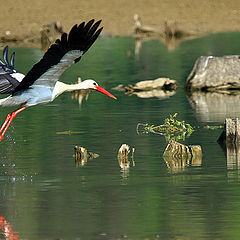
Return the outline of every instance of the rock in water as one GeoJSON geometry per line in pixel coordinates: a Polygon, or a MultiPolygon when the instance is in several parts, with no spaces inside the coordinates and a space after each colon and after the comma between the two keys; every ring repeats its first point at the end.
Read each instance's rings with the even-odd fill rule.
{"type": "Polygon", "coordinates": [[[194,65],[193,69],[187,79],[185,86],[187,90],[192,91],[197,90],[212,91],[216,91],[220,89],[240,89],[240,55],[230,55],[228,56],[219,57],[209,56],[202,56],[198,58],[194,65]]]}

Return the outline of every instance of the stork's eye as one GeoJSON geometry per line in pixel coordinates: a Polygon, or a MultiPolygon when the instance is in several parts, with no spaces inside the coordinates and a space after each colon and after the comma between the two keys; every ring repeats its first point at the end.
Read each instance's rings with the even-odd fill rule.
{"type": "Polygon", "coordinates": [[[92,84],[95,86],[97,86],[97,83],[95,82],[92,84]]]}

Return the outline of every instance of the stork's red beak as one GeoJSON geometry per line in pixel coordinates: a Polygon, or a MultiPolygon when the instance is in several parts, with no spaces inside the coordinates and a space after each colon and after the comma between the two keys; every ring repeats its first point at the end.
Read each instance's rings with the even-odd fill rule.
{"type": "Polygon", "coordinates": [[[103,88],[99,86],[97,86],[94,90],[98,91],[114,99],[118,99],[116,97],[103,88]]]}

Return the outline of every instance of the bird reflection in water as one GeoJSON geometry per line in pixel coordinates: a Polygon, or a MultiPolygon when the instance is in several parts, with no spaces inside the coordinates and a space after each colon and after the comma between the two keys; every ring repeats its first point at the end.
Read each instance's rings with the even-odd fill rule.
{"type": "Polygon", "coordinates": [[[13,231],[12,226],[0,213],[0,223],[1,235],[3,235],[4,236],[6,240],[18,240],[19,238],[18,232],[13,231]]]}
{"type": "MultiPolygon", "coordinates": [[[[76,90],[72,92],[72,99],[73,99],[77,100],[80,106],[82,105],[82,102],[85,97],[86,102],[88,99],[88,97],[90,93],[90,90],[88,89],[83,89],[81,90],[76,90]]],[[[81,83],[82,82],[81,77],[78,77],[78,83],[81,83]]]]}

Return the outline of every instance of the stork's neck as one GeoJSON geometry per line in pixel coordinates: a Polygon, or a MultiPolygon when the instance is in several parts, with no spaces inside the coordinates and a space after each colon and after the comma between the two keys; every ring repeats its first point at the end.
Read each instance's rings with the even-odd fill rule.
{"type": "Polygon", "coordinates": [[[58,81],[55,85],[53,92],[52,100],[56,98],[58,96],[64,92],[68,91],[72,91],[77,90],[86,89],[85,85],[84,87],[84,82],[79,83],[75,84],[66,84],[62,82],[58,81]]]}

